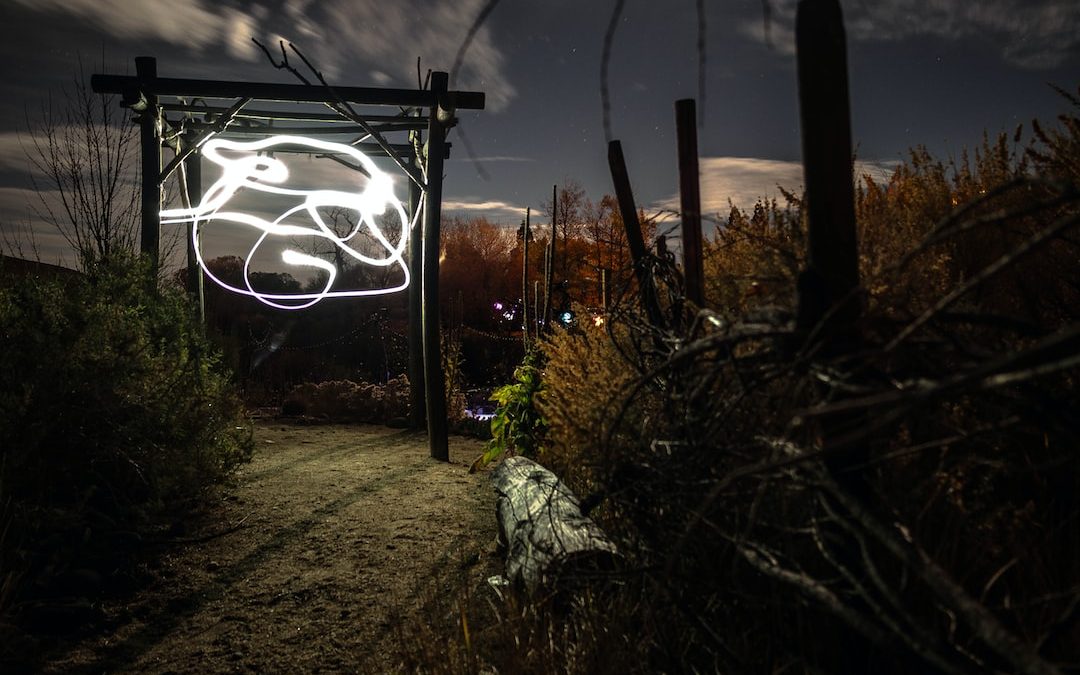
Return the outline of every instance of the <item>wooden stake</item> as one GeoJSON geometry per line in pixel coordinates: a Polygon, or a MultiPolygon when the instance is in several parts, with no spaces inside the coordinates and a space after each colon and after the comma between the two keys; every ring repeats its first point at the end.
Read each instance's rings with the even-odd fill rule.
{"type": "Polygon", "coordinates": [[[626,232],[635,272],[637,276],[643,305],[650,324],[660,329],[664,324],[661,310],[654,291],[651,276],[646,268],[647,254],[620,141],[614,140],[609,143],[608,159],[618,204],[626,232]]]}
{"type": "Polygon", "coordinates": [[[523,308],[523,338],[525,350],[528,350],[530,336],[528,280],[529,265],[528,261],[530,229],[530,221],[531,209],[527,207],[522,236],[523,256],[522,290],[523,294],[522,298],[523,308]]]}
{"type": "Polygon", "coordinates": [[[704,304],[704,290],[702,248],[702,236],[697,135],[695,104],[693,99],[676,100],[676,118],[682,230],[682,250],[686,297],[700,309],[704,304]]]}
{"type": "Polygon", "coordinates": [[[846,332],[858,316],[858,307],[852,295],[859,283],[854,204],[853,156],[851,139],[845,33],[838,0],[801,0],[798,6],[796,32],[800,110],[808,228],[807,268],[799,278],[798,327],[805,332],[812,331],[838,302],[846,303],[833,311],[828,327],[820,333],[823,337],[846,332]]]}

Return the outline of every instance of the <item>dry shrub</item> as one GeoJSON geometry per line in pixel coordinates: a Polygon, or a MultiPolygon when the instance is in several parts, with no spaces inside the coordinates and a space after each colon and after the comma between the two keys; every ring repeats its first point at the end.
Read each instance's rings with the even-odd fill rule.
{"type": "MultiPolygon", "coordinates": [[[[585,321],[580,328],[572,330],[557,329],[542,346],[547,363],[543,373],[544,391],[538,402],[539,410],[551,429],[550,442],[538,459],[552,468],[581,493],[592,487],[595,469],[610,464],[611,458],[603,456],[602,449],[619,447],[619,442],[609,443],[608,437],[621,413],[619,407],[627,389],[637,381],[639,375],[626,359],[625,352],[629,349],[625,327],[616,327],[609,331],[607,326],[585,321]]],[[[623,414],[620,429],[632,429],[641,426],[646,411],[636,408],[623,414]]]]}
{"type": "MultiPolygon", "coordinates": [[[[567,672],[618,672],[626,652],[657,672],[1057,672],[1080,663],[1080,390],[1077,386],[1080,191],[1067,169],[1076,165],[1080,121],[1041,153],[1019,156],[1004,137],[985,141],[972,158],[945,165],[917,150],[883,185],[865,178],[858,196],[864,315],[857,351],[807,343],[779,314],[774,320],[744,318],[762,304],[790,304],[801,244],[797,200],[789,213],[760,204],[750,218],[732,210],[734,225],[709,244],[709,302],[737,321],[715,317],[691,325],[670,317],[667,327],[650,327],[634,309],[616,313],[608,333],[590,328],[555,336],[547,347],[544,411],[549,419],[551,451],[541,459],[564,471],[625,554],[624,592],[590,609],[583,619],[588,627],[554,638],[543,624],[522,624],[524,646],[583,638],[578,647],[588,653],[575,662],[556,661],[567,672]],[[607,627],[617,635],[589,643],[590,631],[607,627]]],[[[583,653],[560,644],[559,654],[583,653]]]]}
{"type": "Polygon", "coordinates": [[[409,384],[405,375],[390,379],[385,385],[342,380],[319,383],[304,383],[293,388],[286,397],[282,410],[314,417],[321,417],[333,421],[345,421],[379,423],[395,418],[403,418],[407,415],[409,402],[409,384]]]}
{"type": "Polygon", "coordinates": [[[435,674],[512,673],[516,675],[545,675],[556,673],[651,673],[647,650],[643,649],[642,632],[645,628],[634,608],[620,604],[616,612],[610,596],[578,595],[570,605],[556,609],[543,598],[526,599],[504,589],[496,592],[485,579],[495,572],[495,565],[486,565],[481,569],[472,568],[467,575],[456,565],[438,575],[419,593],[419,611],[395,624],[398,630],[398,668],[401,672],[435,674]]]}
{"type": "Polygon", "coordinates": [[[712,238],[704,242],[703,250],[706,306],[714,308],[729,316],[738,316],[753,308],[768,305],[790,305],[795,280],[802,263],[805,234],[799,211],[799,201],[792,193],[785,193],[786,207],[781,207],[776,200],[757,202],[749,215],[733,205],[726,221],[719,221],[712,238]]]}

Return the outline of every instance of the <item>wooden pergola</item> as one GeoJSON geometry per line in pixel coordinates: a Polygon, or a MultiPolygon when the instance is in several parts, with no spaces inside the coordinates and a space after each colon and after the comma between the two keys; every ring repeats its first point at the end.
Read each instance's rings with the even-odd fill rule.
{"type": "MultiPolygon", "coordinates": [[[[409,341],[410,423],[418,429],[426,419],[431,457],[448,461],[448,433],[444,375],[441,364],[438,281],[443,167],[449,151],[446,136],[458,109],[484,109],[485,95],[481,92],[448,91],[448,73],[432,72],[428,89],[410,89],[351,87],[159,78],[154,57],[138,57],[135,76],[93,75],[90,83],[96,93],[121,95],[123,105],[139,114],[142,167],[141,249],[157,267],[160,241],[162,187],[170,175],[182,166],[189,201],[202,196],[200,145],[217,134],[359,134],[371,140],[350,144],[368,154],[389,157],[410,180],[410,208],[414,214],[423,194],[423,219],[414,218],[408,245],[408,269],[413,282],[409,288],[409,341]],[[260,109],[249,104],[257,102],[313,104],[304,110],[260,109]],[[398,114],[373,114],[370,107],[398,107],[398,114]],[[389,142],[388,135],[407,133],[407,142],[389,142]],[[163,147],[170,147],[174,157],[163,167],[163,147]],[[365,106],[361,112],[352,106],[365,106]]],[[[193,242],[189,230],[188,261],[189,279],[202,279],[194,262],[193,242]]]]}

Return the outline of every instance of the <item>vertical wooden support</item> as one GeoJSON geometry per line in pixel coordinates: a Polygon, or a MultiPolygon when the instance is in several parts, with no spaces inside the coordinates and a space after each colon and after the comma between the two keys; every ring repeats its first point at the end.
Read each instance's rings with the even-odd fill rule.
{"type": "Polygon", "coordinates": [[[550,326],[552,285],[553,279],[553,241],[549,241],[545,247],[544,252],[544,285],[543,289],[544,295],[543,311],[541,315],[538,333],[542,330],[546,332],[550,326]]]}
{"type": "MultiPolygon", "coordinates": [[[[197,306],[200,325],[205,327],[205,306],[204,279],[196,257],[194,234],[194,221],[187,225],[187,274],[186,287],[188,292],[197,306]]],[[[196,150],[183,161],[184,169],[185,187],[191,207],[197,206],[202,200],[201,153],[196,150]]],[[[185,145],[195,142],[194,134],[188,134],[185,138],[185,145]]]]}
{"type": "Polygon", "coordinates": [[[704,305],[704,290],[702,248],[702,236],[699,173],[695,103],[694,99],[681,99],[675,103],[680,191],[682,250],[686,297],[699,308],[704,305]]]}
{"type": "Polygon", "coordinates": [[[609,312],[611,300],[611,291],[610,284],[611,270],[608,268],[601,268],[601,287],[602,305],[605,316],[609,312]]]}
{"type": "Polygon", "coordinates": [[[800,111],[808,225],[807,268],[799,278],[798,327],[805,332],[814,329],[832,309],[828,323],[819,334],[825,338],[846,332],[858,316],[858,305],[853,292],[859,284],[854,205],[854,188],[845,35],[839,0],[799,0],[796,33],[800,111]]]}
{"type": "Polygon", "coordinates": [[[448,423],[446,407],[445,380],[441,359],[439,285],[439,272],[442,180],[445,152],[445,135],[452,113],[445,108],[447,96],[448,74],[444,72],[433,72],[431,78],[431,90],[435,95],[436,104],[430,110],[427,147],[427,186],[424,206],[422,290],[422,320],[427,422],[430,457],[442,461],[448,461],[448,423]]]}
{"type": "Polygon", "coordinates": [[[648,320],[653,327],[660,328],[664,325],[662,313],[653,288],[651,275],[646,268],[647,254],[620,141],[614,140],[609,143],[608,154],[609,168],[611,172],[617,200],[624,225],[643,304],[648,320]]]}
{"type": "MultiPolygon", "coordinates": [[[[409,413],[409,424],[412,429],[424,428],[426,417],[425,413],[426,403],[422,316],[423,258],[423,221],[415,215],[421,204],[422,191],[415,181],[409,180],[409,197],[411,224],[408,247],[408,268],[411,282],[408,291],[408,376],[410,384],[409,413]]],[[[412,161],[415,168],[420,169],[420,158],[413,156],[412,161]]]]}
{"type": "MultiPolygon", "coordinates": [[[[536,280],[534,283],[534,292],[533,296],[534,300],[533,305],[535,312],[539,312],[540,305],[540,281],[536,280]]],[[[535,339],[540,340],[540,325],[538,317],[534,317],[535,333],[535,339]]]]}
{"type": "MultiPolygon", "coordinates": [[[[157,273],[159,262],[161,197],[160,175],[161,171],[160,112],[156,95],[148,93],[148,88],[144,87],[142,93],[145,108],[140,111],[140,135],[142,174],[141,179],[141,228],[140,251],[150,257],[153,273],[157,273]]],[[[157,76],[155,57],[135,57],[137,78],[144,84],[155,80],[157,76]]]]}
{"type": "Polygon", "coordinates": [[[545,297],[543,319],[543,327],[546,332],[551,325],[551,321],[553,309],[552,296],[556,255],[557,225],[557,185],[553,185],[551,228],[551,238],[546,249],[545,268],[545,297]]]}
{"type": "MultiPolygon", "coordinates": [[[[798,279],[798,306],[796,320],[798,332],[819,342],[818,354],[826,358],[854,349],[857,343],[856,322],[860,308],[854,292],[858,285],[858,270],[845,36],[839,0],[800,0],[797,8],[796,29],[797,62],[808,231],[807,266],[798,279]]],[[[872,505],[872,491],[861,468],[869,461],[868,447],[864,442],[839,446],[838,440],[868,425],[864,414],[857,412],[829,416],[819,420],[821,444],[826,453],[824,465],[835,481],[857,504],[872,505]]],[[[841,627],[835,639],[846,645],[835,668],[837,672],[865,672],[870,658],[870,644],[841,627]]],[[[865,573],[865,556],[840,526],[828,524],[825,531],[838,542],[833,554],[838,564],[860,577],[865,573]]],[[[834,508],[845,518],[845,509],[834,503],[834,508]]]]}
{"type": "Polygon", "coordinates": [[[523,266],[522,281],[523,325],[523,336],[524,346],[527,351],[529,347],[530,333],[528,285],[529,265],[529,251],[530,223],[531,209],[527,207],[523,228],[522,237],[523,266]]]}

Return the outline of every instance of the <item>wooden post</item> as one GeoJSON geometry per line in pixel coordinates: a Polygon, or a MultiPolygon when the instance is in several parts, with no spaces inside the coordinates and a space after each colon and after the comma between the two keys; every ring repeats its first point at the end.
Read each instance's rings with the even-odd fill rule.
{"type": "Polygon", "coordinates": [[[704,304],[704,293],[701,214],[695,100],[683,99],[675,102],[680,191],[682,250],[686,297],[700,309],[704,304]]]}
{"type": "MultiPolygon", "coordinates": [[[[409,185],[410,214],[412,222],[409,234],[408,255],[408,267],[411,281],[408,291],[408,376],[410,384],[409,413],[409,424],[411,429],[421,429],[424,425],[426,404],[422,317],[423,241],[423,221],[415,216],[421,204],[421,188],[415,182],[410,180],[409,185]]],[[[415,168],[420,169],[420,158],[413,156],[412,161],[415,168]]]]}
{"type": "Polygon", "coordinates": [[[660,328],[664,325],[661,309],[654,292],[651,275],[646,268],[647,251],[645,245],[621,146],[620,141],[614,140],[609,143],[608,154],[609,165],[620,211],[624,224],[642,299],[642,303],[649,321],[653,327],[660,328]]]}
{"type": "Polygon", "coordinates": [[[523,228],[522,238],[523,264],[522,288],[523,294],[522,300],[523,306],[523,340],[526,351],[528,351],[530,335],[528,285],[528,279],[529,265],[528,261],[530,229],[530,221],[531,209],[527,207],[523,228]]]}
{"type": "Polygon", "coordinates": [[[448,73],[434,71],[431,78],[431,90],[435,95],[435,103],[430,110],[427,149],[427,187],[424,207],[422,289],[422,322],[427,422],[430,457],[442,461],[448,461],[448,423],[446,405],[445,379],[441,359],[439,286],[439,270],[442,182],[447,124],[452,117],[452,112],[444,108],[448,83],[448,73]]]}
{"type": "Polygon", "coordinates": [[[549,330],[553,308],[552,295],[556,254],[557,224],[557,185],[553,185],[552,213],[551,222],[551,237],[546,252],[545,285],[545,296],[543,320],[543,325],[545,332],[549,330]]]}
{"type": "MultiPolygon", "coordinates": [[[[858,285],[858,270],[845,37],[839,0],[800,0],[797,8],[796,29],[797,62],[808,234],[807,265],[798,280],[797,330],[804,337],[815,333],[821,345],[818,355],[827,358],[855,348],[857,338],[854,327],[860,310],[854,292],[858,285]]],[[[872,491],[861,469],[869,459],[868,445],[862,442],[841,447],[836,441],[867,426],[867,418],[862,412],[833,415],[820,420],[820,436],[825,455],[824,465],[837,484],[858,504],[873,504],[872,491]]],[[[838,565],[859,577],[865,574],[865,556],[842,528],[833,523],[826,525],[827,536],[835,537],[834,555],[838,565]]],[[[836,672],[857,672],[865,669],[870,657],[870,645],[844,628],[836,638],[848,645],[841,653],[836,672]]],[[[850,517],[842,505],[832,502],[842,518],[850,517]]]]}
{"type": "Polygon", "coordinates": [[[601,285],[602,305],[605,316],[607,315],[610,309],[611,295],[610,280],[611,270],[608,268],[601,268],[601,285]]]}
{"type": "Polygon", "coordinates": [[[544,302],[540,325],[543,331],[546,332],[550,326],[551,304],[551,294],[553,278],[553,241],[549,241],[544,250],[544,302]]]}
{"type": "MultiPolygon", "coordinates": [[[[536,280],[534,283],[534,301],[533,305],[535,312],[539,312],[540,304],[540,281],[536,280]]],[[[540,326],[538,317],[534,317],[535,339],[540,340],[540,326]]]]}
{"type": "Polygon", "coordinates": [[[157,95],[150,93],[151,88],[150,84],[156,79],[156,59],[152,57],[136,57],[135,62],[137,76],[141,85],[144,107],[139,116],[142,172],[141,181],[141,228],[140,251],[150,257],[153,274],[157,274],[159,262],[161,193],[160,177],[161,169],[160,114],[157,95]]]}
{"type": "MultiPolygon", "coordinates": [[[[205,327],[205,308],[204,279],[196,257],[194,234],[194,220],[187,227],[187,274],[186,287],[193,300],[197,303],[200,325],[205,327]]],[[[202,202],[201,153],[197,150],[191,154],[183,161],[185,181],[185,187],[188,197],[190,207],[194,207],[202,202]]],[[[195,142],[194,134],[185,134],[185,145],[191,144],[195,142]]]]}
{"type": "Polygon", "coordinates": [[[812,330],[838,302],[845,302],[844,306],[836,309],[821,336],[827,337],[846,332],[857,317],[858,307],[852,293],[859,284],[854,205],[854,188],[845,38],[841,10],[838,0],[800,0],[797,12],[796,37],[800,109],[808,230],[807,268],[799,278],[798,326],[804,333],[812,330]]]}

